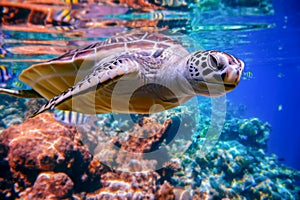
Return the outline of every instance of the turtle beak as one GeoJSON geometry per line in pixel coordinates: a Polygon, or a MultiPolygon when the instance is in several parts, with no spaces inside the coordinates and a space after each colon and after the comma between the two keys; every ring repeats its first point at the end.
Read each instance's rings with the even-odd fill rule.
{"type": "Polygon", "coordinates": [[[238,84],[241,78],[242,73],[244,69],[244,62],[241,60],[229,54],[223,52],[220,57],[224,59],[222,60],[227,60],[225,70],[222,72],[221,77],[226,90],[227,91],[229,91],[235,88],[238,84]]]}
{"type": "Polygon", "coordinates": [[[236,72],[238,75],[236,82],[236,86],[238,84],[242,75],[244,68],[244,62],[242,60],[236,59],[239,61],[239,65],[236,69],[237,72],[236,72]]]}
{"type": "Polygon", "coordinates": [[[223,80],[226,90],[231,90],[238,85],[239,82],[241,78],[242,73],[244,69],[244,62],[238,59],[238,63],[235,65],[230,66],[222,76],[223,80]]]}

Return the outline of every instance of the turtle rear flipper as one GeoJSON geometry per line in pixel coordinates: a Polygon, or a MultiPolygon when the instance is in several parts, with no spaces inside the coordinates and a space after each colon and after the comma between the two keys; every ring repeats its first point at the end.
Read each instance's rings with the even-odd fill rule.
{"type": "Polygon", "coordinates": [[[34,90],[30,89],[32,90],[15,90],[3,88],[0,88],[0,94],[7,94],[11,96],[14,96],[20,98],[45,98],[43,97],[38,93],[34,90]]]}
{"type": "Polygon", "coordinates": [[[69,88],[65,91],[49,100],[49,102],[43,106],[35,113],[29,117],[33,117],[43,112],[54,108],[60,105],[70,99],[80,95],[84,95],[92,91],[100,89],[112,84],[112,83],[117,81],[124,75],[134,73],[139,70],[140,65],[137,61],[126,58],[121,58],[119,57],[114,59],[109,62],[102,63],[93,73],[87,76],[72,87],[69,88]]]}

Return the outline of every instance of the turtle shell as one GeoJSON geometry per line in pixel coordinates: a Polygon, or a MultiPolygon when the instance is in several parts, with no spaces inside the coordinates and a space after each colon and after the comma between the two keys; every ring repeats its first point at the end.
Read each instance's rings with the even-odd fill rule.
{"type": "MultiPolygon", "coordinates": [[[[47,99],[51,99],[65,91],[94,71],[97,66],[102,63],[107,62],[119,55],[126,52],[137,52],[146,54],[150,54],[155,49],[166,49],[175,45],[188,55],[188,52],[182,47],[178,41],[160,33],[152,32],[132,32],[130,33],[116,36],[101,42],[94,43],[84,48],[73,50],[57,58],[50,60],[47,62],[33,65],[23,71],[20,75],[19,79],[31,87],[41,95],[47,99]]],[[[110,112],[110,97],[113,89],[113,85],[108,85],[103,88],[96,91],[99,100],[90,100],[92,94],[84,94],[86,98],[82,101],[80,101],[81,106],[85,106],[88,107],[92,102],[96,107],[100,107],[97,113],[103,113],[110,112]],[[108,105],[103,107],[104,103],[108,105]]],[[[72,100],[67,100],[57,107],[57,108],[65,110],[72,110],[72,100]]]]}

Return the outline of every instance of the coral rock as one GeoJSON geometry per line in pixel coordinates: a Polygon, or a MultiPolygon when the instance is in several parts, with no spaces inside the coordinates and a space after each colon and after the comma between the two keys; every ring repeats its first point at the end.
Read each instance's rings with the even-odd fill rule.
{"type": "Polygon", "coordinates": [[[24,111],[26,107],[25,102],[27,100],[5,95],[0,95],[0,111],[1,109],[0,116],[0,128],[6,128],[12,125],[17,124],[21,124],[24,119],[24,111]]]}
{"type": "Polygon", "coordinates": [[[138,172],[134,173],[126,172],[115,172],[117,173],[107,172],[109,173],[103,174],[101,178],[102,188],[92,193],[87,194],[86,197],[87,200],[92,199],[131,199],[135,200],[142,199],[155,199],[155,193],[157,189],[156,181],[157,181],[158,174],[154,172],[138,172]]]}
{"type": "Polygon", "coordinates": [[[145,153],[153,151],[157,149],[158,147],[168,135],[167,128],[171,125],[172,121],[170,120],[165,121],[163,125],[150,118],[144,118],[142,123],[140,125],[136,125],[136,126],[133,131],[130,135],[127,141],[120,141],[116,139],[115,144],[128,152],[143,153],[145,153]]]}
{"type": "Polygon", "coordinates": [[[13,126],[3,131],[0,139],[5,146],[9,148],[8,161],[12,172],[20,185],[31,186],[39,173],[43,171],[58,171],[67,173],[73,180],[80,182],[80,176],[88,166],[92,157],[88,150],[81,142],[78,134],[75,129],[70,129],[56,122],[51,113],[45,113],[31,119],[26,120],[23,124],[13,126]]]}
{"type": "Polygon", "coordinates": [[[165,181],[163,185],[162,184],[157,193],[157,195],[156,199],[161,200],[171,200],[175,199],[175,196],[173,192],[174,187],[166,181],[165,181]]]}
{"type": "Polygon", "coordinates": [[[172,180],[174,173],[179,171],[181,167],[181,163],[174,161],[170,161],[165,163],[164,163],[162,168],[161,168],[155,171],[160,175],[160,179],[158,181],[159,183],[163,183],[165,181],[172,183],[176,182],[172,180]]]}
{"type": "MultiPolygon", "coordinates": [[[[98,134],[102,141],[99,140],[98,146],[95,150],[96,154],[95,155],[99,160],[116,169],[134,172],[141,171],[153,170],[157,167],[160,168],[164,162],[168,161],[170,158],[168,154],[168,150],[164,147],[164,144],[168,144],[173,139],[177,132],[181,120],[174,117],[163,122],[159,122],[155,117],[143,117],[137,118],[136,123],[117,136],[114,135],[108,139],[103,131],[99,131],[98,134]]],[[[105,131],[109,133],[117,130],[110,129],[105,131]]]]}
{"type": "Polygon", "coordinates": [[[37,179],[32,187],[27,188],[24,192],[21,193],[21,198],[24,199],[58,199],[69,198],[72,196],[72,192],[74,184],[70,178],[64,173],[59,173],[50,172],[46,173],[41,173],[37,178],[37,179]]]}

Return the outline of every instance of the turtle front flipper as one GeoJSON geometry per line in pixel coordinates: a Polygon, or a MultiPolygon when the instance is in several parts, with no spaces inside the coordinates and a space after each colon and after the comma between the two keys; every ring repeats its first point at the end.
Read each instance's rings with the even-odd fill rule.
{"type": "Polygon", "coordinates": [[[94,71],[94,72],[87,76],[76,84],[65,91],[49,100],[49,102],[43,106],[30,117],[33,117],[47,110],[53,109],[55,107],[74,97],[84,94],[97,89],[102,88],[116,81],[124,75],[132,73],[137,72],[139,68],[139,63],[135,60],[131,58],[123,57],[119,56],[118,58],[115,58],[108,62],[103,63],[98,66],[94,71]]]}
{"type": "Polygon", "coordinates": [[[14,96],[20,98],[45,98],[43,97],[38,93],[34,90],[13,90],[4,88],[0,88],[0,94],[6,94],[12,96],[14,96]]]}

